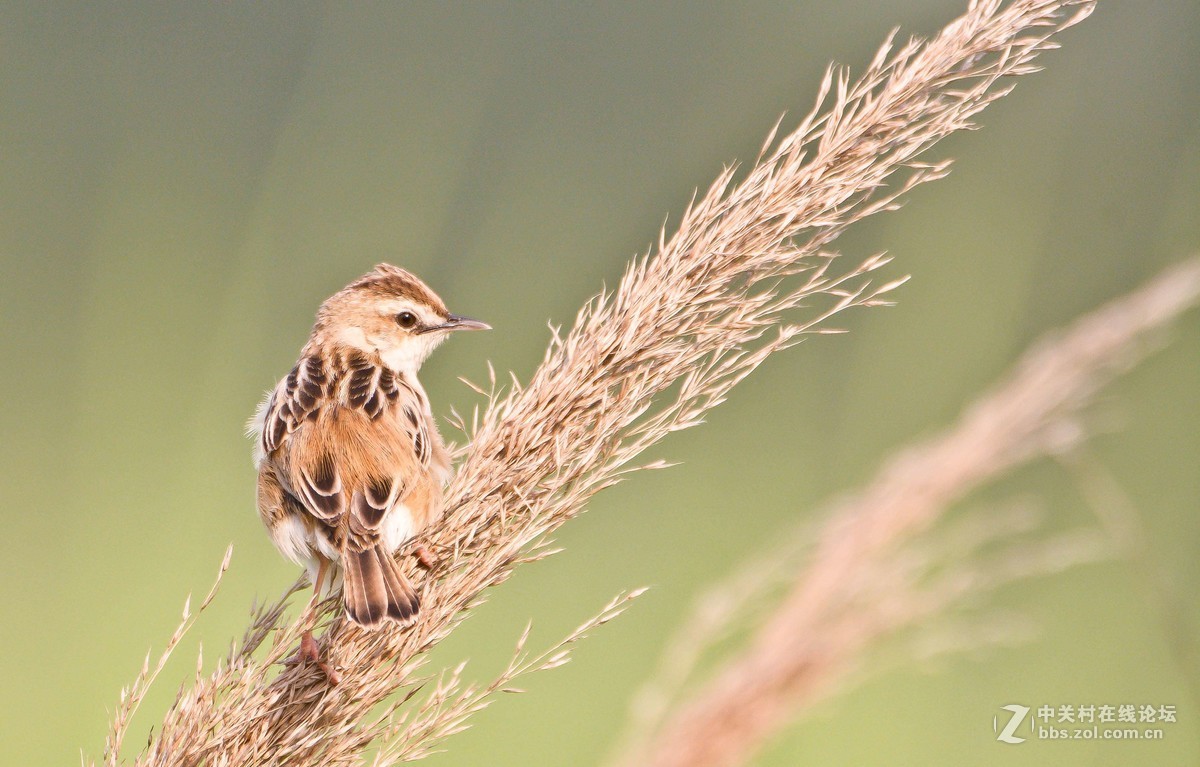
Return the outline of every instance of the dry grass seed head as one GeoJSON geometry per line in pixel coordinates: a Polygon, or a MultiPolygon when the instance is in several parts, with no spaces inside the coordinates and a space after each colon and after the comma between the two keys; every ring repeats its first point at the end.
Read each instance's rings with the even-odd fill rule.
{"type": "MultiPolygon", "coordinates": [[[[204,683],[182,691],[138,765],[358,764],[369,744],[410,736],[409,754],[427,751],[428,740],[460,726],[470,702],[444,709],[450,728],[397,735],[388,722],[369,718],[376,705],[413,687],[425,653],[454,629],[483,590],[504,581],[527,548],[582,511],[590,495],[621,480],[644,450],[672,432],[695,424],[759,363],[847,308],[877,304],[894,284],[872,285],[871,274],[887,262],[873,257],[840,270],[828,247],[847,227],[873,213],[893,209],[913,186],[945,175],[946,162],[923,163],[917,158],[945,135],[971,126],[974,115],[1012,88],[999,78],[1027,74],[1051,37],[1089,14],[1091,0],[973,0],[966,14],[929,41],[912,40],[895,49],[890,39],[858,80],[832,69],[822,81],[816,105],[795,131],[768,146],[738,184],[730,168],[684,212],[676,235],[661,238],[655,254],[632,261],[615,292],[603,292],[582,308],[571,331],[553,338],[542,363],[527,384],[492,394],[448,493],[449,515],[423,542],[440,556],[440,566],[422,582],[423,619],[408,631],[368,633],[333,617],[324,639],[344,681],[333,689],[311,668],[296,665],[277,672],[277,664],[298,639],[299,627],[272,607],[204,683]],[[820,296],[830,301],[814,309],[799,309],[820,296]]],[[[107,764],[119,763],[118,747],[105,754],[107,764]]],[[[117,746],[128,723],[115,722],[117,746]]]]}

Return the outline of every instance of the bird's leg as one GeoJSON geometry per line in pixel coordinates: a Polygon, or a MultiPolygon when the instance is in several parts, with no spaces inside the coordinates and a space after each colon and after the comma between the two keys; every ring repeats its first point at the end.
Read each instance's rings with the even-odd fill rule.
{"type": "MultiPolygon", "coordinates": [[[[319,649],[310,624],[302,634],[298,652],[298,656],[301,661],[309,661],[315,663],[326,676],[331,684],[336,685],[340,679],[340,675],[328,664],[320,659],[319,649]]],[[[318,554],[318,567],[313,588],[313,595],[306,609],[306,622],[315,620],[315,609],[320,600],[321,589],[330,562],[324,557],[318,554]]]]}
{"type": "MultiPolygon", "coordinates": [[[[328,565],[328,560],[319,554],[316,554],[318,563],[317,573],[314,579],[312,596],[306,608],[306,621],[312,621],[315,617],[315,609],[320,600],[320,592],[328,565]]],[[[308,627],[302,634],[299,652],[300,658],[315,663],[319,661],[319,651],[312,632],[312,628],[308,627]]]]}
{"type": "Polygon", "coordinates": [[[426,570],[431,570],[435,567],[436,561],[431,553],[424,545],[417,545],[411,552],[416,559],[419,565],[426,570]]]}

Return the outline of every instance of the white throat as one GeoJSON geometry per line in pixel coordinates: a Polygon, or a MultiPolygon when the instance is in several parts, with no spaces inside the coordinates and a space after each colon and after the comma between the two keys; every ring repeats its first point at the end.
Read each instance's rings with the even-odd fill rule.
{"type": "Polygon", "coordinates": [[[414,336],[389,349],[379,349],[380,356],[385,365],[395,372],[408,375],[413,378],[425,360],[432,352],[445,338],[445,333],[436,332],[425,335],[414,336]]]}

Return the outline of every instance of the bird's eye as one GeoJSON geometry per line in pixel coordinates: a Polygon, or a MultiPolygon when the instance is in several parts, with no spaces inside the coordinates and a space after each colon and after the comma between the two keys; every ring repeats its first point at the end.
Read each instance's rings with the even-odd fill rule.
{"type": "Polygon", "coordinates": [[[417,318],[415,314],[407,310],[396,315],[396,321],[402,328],[409,329],[413,327],[417,324],[417,318]]]}

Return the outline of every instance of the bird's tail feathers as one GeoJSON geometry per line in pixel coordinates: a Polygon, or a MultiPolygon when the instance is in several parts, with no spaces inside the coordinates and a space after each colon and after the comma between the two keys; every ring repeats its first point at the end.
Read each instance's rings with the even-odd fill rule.
{"type": "Polygon", "coordinates": [[[419,600],[413,586],[402,573],[393,557],[380,546],[372,546],[361,551],[346,551],[342,557],[344,583],[343,588],[343,601],[347,615],[354,622],[368,628],[376,627],[389,620],[406,627],[414,622],[419,610],[419,600]]]}

